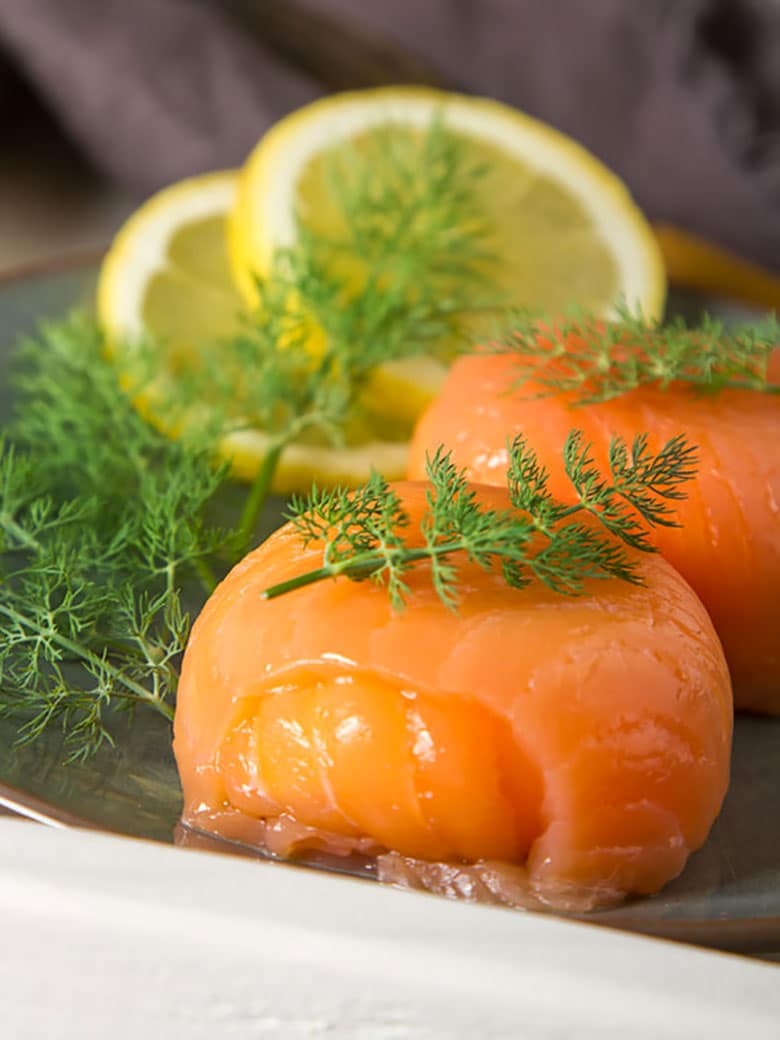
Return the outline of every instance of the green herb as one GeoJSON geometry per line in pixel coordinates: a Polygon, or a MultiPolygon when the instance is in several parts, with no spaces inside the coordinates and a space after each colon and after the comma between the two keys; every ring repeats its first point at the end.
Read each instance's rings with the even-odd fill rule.
{"type": "Polygon", "coordinates": [[[263,596],[270,599],[321,580],[344,576],[356,581],[370,578],[387,588],[393,606],[400,610],[410,591],[405,577],[412,568],[425,561],[439,599],[451,609],[458,605],[458,556],[490,571],[499,566],[508,585],[519,589],[535,579],[564,595],[581,595],[589,580],[615,577],[637,584],[640,580],[636,565],[624,546],[652,553],[647,530],[656,525],[677,526],[670,503],[684,498],[683,485],[695,475],[696,450],[682,435],[671,440],[655,456],[648,451],[646,435],[636,437],[630,449],[621,438],[613,438],[609,451],[609,476],[601,474],[580,431],[571,432],[564,447],[565,469],[575,493],[575,504],[558,501],[549,490],[549,474],[522,436],[510,444],[507,484],[511,508],[497,509],[483,505],[449,454],[440,449],[428,463],[427,510],[415,531],[398,495],[378,474],[356,493],[345,489],[313,492],[310,497],[294,499],[289,517],[305,546],[322,544],[322,566],[266,589],[263,596]],[[595,523],[572,520],[581,513],[589,513],[595,523]]]}
{"type": "Polygon", "coordinates": [[[664,325],[650,324],[621,307],[614,322],[606,322],[577,311],[555,325],[529,313],[516,315],[506,331],[486,349],[512,354],[519,360],[518,383],[531,379],[539,388],[539,397],[571,392],[574,404],[587,405],[615,398],[645,386],[669,387],[672,383],[683,383],[700,392],[714,393],[731,388],[773,394],[780,394],[780,384],[770,381],[768,371],[771,355],[780,343],[780,327],[774,316],[759,324],[730,331],[719,321],[705,316],[697,327],[689,327],[681,318],[664,325]]]}
{"type": "Polygon", "coordinates": [[[177,679],[177,661],[186,641],[190,623],[181,603],[181,586],[201,580],[211,588],[208,559],[217,552],[224,537],[207,524],[203,514],[225,477],[206,450],[191,443],[171,442],[148,426],[135,411],[102,353],[102,343],[92,323],[80,317],[43,329],[40,341],[26,343],[21,350],[23,404],[10,434],[0,438],[0,714],[19,718],[19,740],[33,740],[51,723],[63,727],[70,758],[84,757],[112,738],[107,719],[114,713],[148,706],[170,720],[177,679]]]}
{"type": "Polygon", "coordinates": [[[485,275],[491,261],[482,248],[487,231],[478,219],[476,186],[483,171],[468,160],[459,141],[436,120],[413,148],[385,150],[391,137],[370,138],[331,170],[333,205],[341,215],[339,235],[326,238],[301,215],[298,246],[277,255],[267,278],[258,283],[258,305],[226,342],[193,344],[192,362],[171,373],[163,343],[131,343],[119,351],[120,364],[108,360],[100,331],[91,319],[79,315],[47,326],[18,353],[18,417],[0,436],[0,714],[17,719],[19,741],[33,741],[51,724],[64,730],[69,757],[81,759],[113,739],[115,713],[150,708],[169,721],[189,620],[184,601],[197,609],[216,582],[251,543],[276,467],[290,443],[301,440],[340,446],[350,437],[350,424],[366,421],[361,394],[376,364],[425,352],[447,356],[464,343],[467,317],[496,303],[487,299],[485,275]],[[237,508],[225,467],[214,464],[218,443],[226,433],[262,429],[269,441],[264,464],[237,508]],[[174,442],[142,420],[129,399],[143,392],[152,409],[185,432],[174,442]],[[214,515],[219,515],[224,533],[215,530],[214,515]]]}
{"type": "Polygon", "coordinates": [[[201,344],[195,363],[178,375],[163,410],[186,418],[192,408],[207,401],[218,435],[260,429],[268,436],[265,463],[260,469],[235,541],[235,555],[244,553],[277,467],[288,445],[302,439],[342,448],[349,436],[350,421],[372,422],[361,395],[377,365],[420,355],[449,356],[468,345],[469,322],[479,311],[496,312],[501,299],[488,288],[492,258],[483,246],[491,230],[479,216],[478,185],[486,170],[468,159],[463,143],[436,120],[419,142],[398,146],[394,133],[381,130],[367,136],[360,146],[331,162],[329,179],[340,231],[325,238],[298,216],[297,247],[277,253],[268,277],[257,281],[258,303],[237,334],[220,344],[201,344]]]}

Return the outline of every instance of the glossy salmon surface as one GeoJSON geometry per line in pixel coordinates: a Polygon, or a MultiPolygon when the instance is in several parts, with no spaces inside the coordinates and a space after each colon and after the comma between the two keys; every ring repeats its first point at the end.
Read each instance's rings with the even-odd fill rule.
{"type": "MultiPolygon", "coordinates": [[[[681,871],[691,851],[702,845],[720,808],[728,782],[733,710],[729,678],[720,643],[699,600],[673,568],[659,556],[640,556],[644,588],[611,579],[592,583],[582,598],[562,598],[539,584],[511,590],[499,575],[461,562],[461,601],[457,614],[441,605],[424,565],[410,571],[407,609],[394,612],[385,590],[370,581],[326,580],[269,601],[260,596],[266,587],[321,565],[322,546],[304,547],[288,524],[240,562],[212,595],[196,623],[184,658],[175,723],[175,752],[183,786],[186,823],[288,855],[307,847],[394,853],[426,862],[463,864],[487,862],[523,866],[533,890],[555,905],[557,892],[603,893],[606,902],[630,893],[653,893],[681,871]]],[[[424,484],[397,487],[412,521],[410,543],[425,508],[424,484]]],[[[497,508],[508,505],[504,492],[486,487],[479,495],[497,508]]]]}
{"type": "MultiPolygon", "coordinates": [[[[705,397],[686,387],[645,388],[597,405],[575,406],[569,394],[539,397],[540,387],[531,382],[519,385],[517,362],[509,355],[473,355],[458,360],[451,370],[442,393],[420,420],[410,449],[409,476],[414,479],[424,475],[426,454],[443,443],[474,482],[503,484],[508,460],[507,441],[523,433],[551,474],[551,491],[566,502],[575,502],[575,492],[564,471],[561,449],[571,428],[581,429],[605,473],[610,437],[618,435],[630,442],[637,433],[648,432],[650,451],[656,451],[671,438],[683,432],[699,449],[698,477],[686,486],[687,500],[674,504],[680,528],[658,528],[651,537],[660,550],[688,581],[707,607],[723,644],[731,672],[737,708],[780,714],[780,397],[748,391],[727,391],[705,397]]],[[[772,358],[771,377],[780,382],[780,350],[772,358]]]]}

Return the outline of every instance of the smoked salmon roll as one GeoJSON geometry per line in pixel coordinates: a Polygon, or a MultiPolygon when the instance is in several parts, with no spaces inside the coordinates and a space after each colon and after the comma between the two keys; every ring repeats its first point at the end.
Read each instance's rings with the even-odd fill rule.
{"type": "MultiPolygon", "coordinates": [[[[540,582],[510,588],[500,572],[459,559],[460,602],[456,612],[441,602],[425,562],[406,572],[406,608],[397,610],[379,584],[342,577],[307,585],[277,599],[264,599],[264,590],[321,566],[324,546],[315,540],[306,545],[288,523],[239,563],[218,587],[195,623],[183,663],[175,721],[175,752],[184,792],[183,820],[193,827],[290,856],[308,849],[376,855],[381,876],[465,895],[481,890],[506,903],[580,909],[611,904],[633,894],[653,894],[682,870],[690,853],[705,841],[728,785],[733,709],[729,675],[720,642],[698,597],[665,559],[629,550],[643,585],[611,578],[587,582],[583,596],[559,596],[540,582]]],[[[408,537],[412,545],[427,503],[425,483],[395,486],[409,518],[408,537]]],[[[486,504],[500,510],[510,503],[505,489],[485,488],[477,491],[486,504]]]]}
{"type": "MultiPolygon", "coordinates": [[[[472,481],[500,485],[505,482],[509,441],[517,435],[526,436],[549,471],[551,492],[565,501],[573,501],[573,488],[565,473],[560,447],[569,428],[578,426],[598,465],[606,468],[611,437],[617,436],[629,441],[638,433],[648,431],[651,451],[673,436],[684,434],[699,447],[699,475],[676,507],[678,527],[657,527],[649,538],[691,585],[708,610],[724,646],[732,677],[736,708],[772,714],[780,714],[780,396],[740,389],[704,394],[687,385],[647,386],[603,402],[579,406],[574,392],[554,393],[532,379],[518,382],[518,359],[510,354],[475,354],[460,358],[451,369],[442,392],[419,421],[411,446],[408,473],[411,480],[424,476],[426,456],[443,444],[472,481]]],[[[780,381],[780,350],[770,359],[770,373],[775,382],[780,381]]]]}

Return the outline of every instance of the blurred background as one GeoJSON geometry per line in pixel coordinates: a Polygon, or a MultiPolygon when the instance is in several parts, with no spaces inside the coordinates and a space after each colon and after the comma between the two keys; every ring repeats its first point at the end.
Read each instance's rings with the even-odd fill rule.
{"type": "Polygon", "coordinates": [[[585,143],[623,177],[652,220],[685,229],[780,274],[780,0],[477,0],[75,0],[0,0],[0,272],[104,246],[125,216],[154,189],[183,175],[238,164],[265,129],[284,113],[327,91],[388,83],[427,83],[501,98],[553,124],[585,143]]]}

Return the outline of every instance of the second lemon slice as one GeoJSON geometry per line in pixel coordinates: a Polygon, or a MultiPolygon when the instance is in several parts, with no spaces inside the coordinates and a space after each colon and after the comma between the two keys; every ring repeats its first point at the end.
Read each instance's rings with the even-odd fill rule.
{"type": "MultiPolygon", "coordinates": [[[[240,188],[231,216],[230,253],[236,281],[246,298],[252,300],[256,275],[268,272],[276,249],[295,246],[302,225],[325,237],[340,234],[333,170],[347,168],[370,134],[381,131],[390,157],[403,155],[425,161],[425,149],[419,145],[427,129],[437,122],[458,139],[467,160],[483,170],[476,186],[480,215],[486,228],[485,248],[495,259],[491,272],[492,286],[510,306],[538,308],[556,314],[575,304],[607,317],[620,300],[650,318],[660,317],[666,295],[663,262],[648,224],[620,180],[580,145],[544,124],[498,102],[415,88],[386,88],[330,97],[309,105],[277,124],[259,143],[242,171],[240,188]]],[[[373,407],[401,418],[413,418],[438,390],[445,368],[431,359],[409,359],[380,367],[372,384],[373,407]]]]}
{"type": "Polygon", "coordinates": [[[195,343],[225,335],[234,329],[242,301],[233,284],[227,257],[226,222],[236,194],[237,176],[230,170],[185,179],[157,193],[132,214],[115,237],[101,268],[97,291],[98,315],[111,344],[131,344],[151,335],[170,352],[183,353],[195,343]]]}

